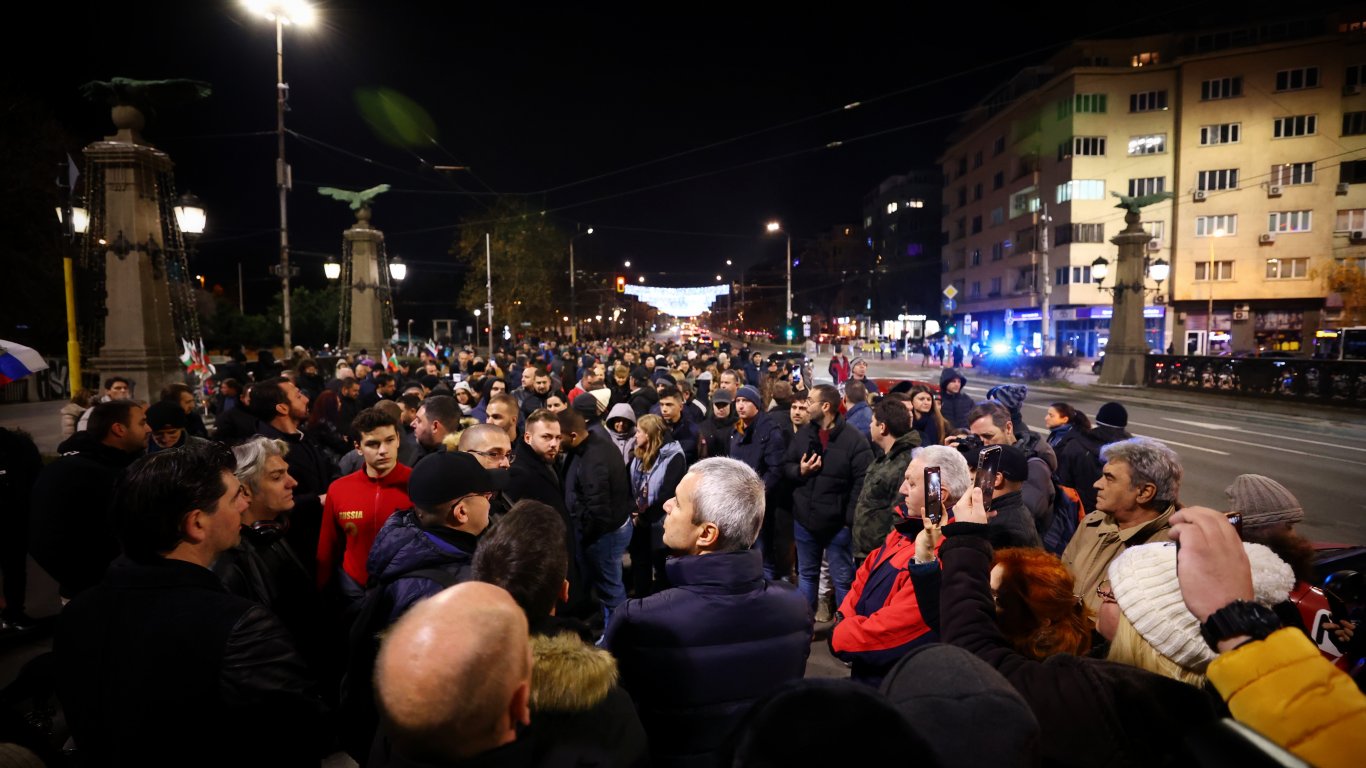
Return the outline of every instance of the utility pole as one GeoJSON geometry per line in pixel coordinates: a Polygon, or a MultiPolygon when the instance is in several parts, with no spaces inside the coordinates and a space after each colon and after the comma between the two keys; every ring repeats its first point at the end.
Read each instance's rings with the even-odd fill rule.
{"type": "Polygon", "coordinates": [[[287,194],[291,185],[290,170],[285,159],[285,136],[284,119],[288,90],[288,86],[283,79],[283,16],[277,15],[275,19],[276,28],[277,88],[277,132],[278,154],[276,173],[279,196],[280,224],[280,260],[279,269],[282,291],[282,319],[284,350],[287,356],[292,346],[290,295],[290,280],[289,247],[287,217],[287,194]]]}
{"type": "Polygon", "coordinates": [[[489,233],[486,233],[486,282],[487,298],[486,309],[490,326],[489,337],[489,347],[488,362],[492,363],[494,346],[493,338],[494,334],[494,306],[492,300],[491,275],[491,237],[489,233]]]}

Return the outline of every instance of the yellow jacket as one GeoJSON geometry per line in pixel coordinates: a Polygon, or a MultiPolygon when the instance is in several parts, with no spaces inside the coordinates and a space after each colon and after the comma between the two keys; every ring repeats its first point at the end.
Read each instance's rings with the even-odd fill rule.
{"type": "Polygon", "coordinates": [[[1320,768],[1360,766],[1366,751],[1366,699],[1349,676],[1332,666],[1300,630],[1286,627],[1270,635],[1265,641],[1248,643],[1215,659],[1208,667],[1208,677],[1226,701],[1235,719],[1254,729],[1302,759],[1320,768]]]}

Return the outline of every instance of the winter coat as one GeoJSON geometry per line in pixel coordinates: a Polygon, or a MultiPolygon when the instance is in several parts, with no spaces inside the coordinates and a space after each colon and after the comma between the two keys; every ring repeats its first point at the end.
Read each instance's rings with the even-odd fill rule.
{"type": "Polygon", "coordinates": [[[724,419],[709,418],[698,424],[698,460],[702,459],[727,456],[729,448],[729,436],[734,423],[738,418],[733,411],[724,419]]]}
{"type": "Polygon", "coordinates": [[[665,426],[671,430],[669,439],[677,442],[682,449],[690,465],[697,462],[698,440],[698,425],[681,416],[676,424],[665,422],[665,426]]]}
{"type": "Polygon", "coordinates": [[[624,463],[629,466],[633,460],[636,441],[634,428],[637,421],[636,415],[629,405],[620,403],[612,406],[607,418],[602,425],[602,432],[614,445],[621,454],[624,463]],[[612,429],[612,422],[617,419],[623,419],[629,422],[631,426],[623,433],[618,433],[612,429]]]}
{"type": "Polygon", "coordinates": [[[630,697],[619,684],[616,661],[610,653],[587,642],[569,631],[553,635],[532,635],[533,668],[531,690],[532,727],[530,733],[543,752],[568,749],[575,754],[595,756],[598,760],[595,764],[629,767],[644,765],[648,762],[648,746],[645,732],[630,697]]]}
{"type": "Polygon", "coordinates": [[[628,402],[637,418],[650,413],[652,408],[658,403],[658,394],[651,382],[647,382],[629,394],[628,402]]]}
{"type": "Polygon", "coordinates": [[[872,409],[866,402],[859,402],[850,407],[844,415],[845,421],[860,432],[866,440],[871,441],[871,431],[872,409]]]}
{"type": "Polygon", "coordinates": [[[212,766],[274,765],[318,765],[324,710],[286,628],[264,607],[226,592],[216,576],[206,568],[174,559],[144,564],[121,559],[112,566],[105,581],[74,599],[61,613],[54,642],[58,697],[83,764],[109,766],[195,765],[212,766]],[[255,729],[248,737],[215,739],[212,748],[206,748],[203,731],[206,723],[288,723],[288,727],[255,729]]]}
{"type": "Polygon", "coordinates": [[[741,422],[736,421],[728,438],[728,451],[726,455],[742,462],[754,469],[764,484],[766,493],[770,495],[776,491],[783,477],[783,465],[787,444],[779,426],[768,414],[758,414],[749,429],[740,432],[741,422]]]}
{"type": "Polygon", "coordinates": [[[1101,477],[1103,464],[1100,458],[1100,449],[1104,445],[1094,433],[1083,432],[1072,427],[1053,448],[1058,461],[1057,476],[1061,483],[1076,490],[1081,497],[1084,509],[1088,513],[1095,510],[1097,491],[1093,484],[1101,477]]]}
{"type": "Polygon", "coordinates": [[[1086,514],[1063,552],[1062,561],[1074,577],[1074,592],[1081,597],[1091,611],[1098,612],[1101,600],[1095,593],[1097,586],[1107,579],[1109,564],[1129,547],[1169,540],[1170,520],[1176,509],[1173,505],[1157,517],[1141,525],[1120,529],[1108,513],[1097,511],[1086,514]]]}
{"type": "Polygon", "coordinates": [[[873,460],[870,444],[861,434],[837,417],[829,432],[828,447],[822,448],[818,425],[812,422],[805,425],[793,436],[784,458],[784,476],[794,487],[794,519],[809,531],[831,531],[853,524],[856,505],[862,490],[867,470],[873,460]],[[806,477],[800,473],[801,458],[811,453],[822,454],[822,467],[815,473],[806,477]]]}
{"type": "Polygon", "coordinates": [[[336,467],[324,451],[312,438],[301,432],[289,434],[281,432],[267,423],[258,421],[256,433],[269,438],[282,440],[288,444],[289,450],[285,457],[290,476],[298,483],[293,495],[295,505],[290,514],[291,525],[287,538],[309,572],[316,572],[316,549],[320,534],[322,517],[322,496],[337,475],[336,467]]]}
{"type": "Polygon", "coordinates": [[[333,482],[328,489],[316,552],[317,565],[316,580],[319,590],[325,588],[334,578],[343,575],[352,583],[342,585],[343,591],[359,596],[367,582],[367,558],[375,537],[390,515],[413,505],[407,494],[407,485],[412,469],[397,463],[392,470],[382,478],[372,478],[364,468],[333,482]]]}
{"type": "Polygon", "coordinates": [[[586,545],[606,534],[617,530],[628,520],[635,507],[631,492],[629,472],[614,444],[607,438],[591,432],[580,445],[570,450],[574,455],[565,478],[565,502],[579,530],[582,544],[586,545]]]}
{"type": "Polygon", "coordinates": [[[1028,475],[1021,490],[1025,506],[1030,510],[1041,538],[1051,523],[1053,511],[1055,490],[1052,480],[1053,473],[1057,470],[1057,457],[1043,437],[1031,431],[1019,436],[1015,446],[1026,453],[1027,461],[1028,475]]]}
{"type": "Polygon", "coordinates": [[[641,459],[633,457],[630,468],[632,494],[639,516],[637,527],[649,524],[652,548],[656,550],[662,549],[663,520],[665,516],[664,504],[674,495],[678,484],[687,473],[688,464],[682,450],[674,440],[663,444],[650,471],[645,471],[641,459]]]}
{"type": "Polygon", "coordinates": [[[941,445],[944,438],[940,433],[938,420],[934,418],[933,412],[928,412],[921,414],[916,414],[912,411],[913,416],[912,429],[920,435],[920,445],[925,446],[941,445]]]}
{"type": "Polygon", "coordinates": [[[477,536],[445,527],[423,528],[419,524],[415,511],[411,509],[391,515],[377,535],[370,550],[367,566],[370,579],[379,579],[386,582],[386,604],[391,606],[386,625],[392,625],[414,604],[441,591],[444,586],[423,576],[403,576],[421,570],[437,568],[453,575],[452,584],[473,580],[472,561],[477,543],[477,536]]]}
{"type": "Polygon", "coordinates": [[[1042,548],[1042,539],[1034,523],[1033,516],[1025,505],[1020,490],[993,495],[992,509],[995,513],[988,522],[988,534],[993,548],[1020,547],[1042,548]]]}
{"type": "Polygon", "coordinates": [[[940,573],[938,563],[915,564],[915,537],[893,529],[887,535],[882,546],[873,550],[859,568],[849,592],[838,609],[837,622],[830,639],[831,652],[838,658],[852,663],[851,678],[877,687],[892,666],[913,648],[938,641],[940,573]]]}
{"type": "Polygon", "coordinates": [[[963,391],[967,385],[967,379],[954,368],[948,368],[942,372],[940,382],[940,406],[941,414],[953,428],[968,428],[967,418],[975,403],[972,398],[963,391]],[[948,383],[956,378],[962,382],[959,392],[955,394],[949,394],[947,387],[948,383]]]}
{"type": "Polygon", "coordinates": [[[666,565],[671,588],[645,598],[628,600],[613,612],[602,643],[617,658],[622,686],[630,693],[648,735],[653,765],[715,765],[714,754],[753,703],[784,683],[803,678],[812,636],[812,617],[805,600],[793,587],[763,579],[761,552],[746,550],[671,558],[666,565]]]}
{"type": "Polygon", "coordinates": [[[555,466],[547,463],[524,441],[519,441],[514,449],[517,459],[509,469],[510,485],[507,493],[514,501],[533,500],[546,504],[559,513],[565,529],[565,544],[569,563],[566,578],[570,583],[570,597],[566,604],[576,616],[579,609],[585,606],[587,598],[584,581],[581,575],[583,571],[577,527],[566,504],[563,482],[555,466]]]}
{"type": "Polygon", "coordinates": [[[108,565],[121,553],[110,515],[115,484],[127,468],[142,453],[129,453],[96,440],[89,432],[78,432],[61,447],[74,451],[44,467],[32,489],[30,503],[29,551],[40,566],[59,582],[60,595],[69,599],[100,582],[108,565]]]}
{"type": "Polygon", "coordinates": [[[903,482],[906,469],[910,464],[912,451],[921,445],[919,433],[912,430],[896,440],[888,452],[874,460],[867,470],[863,486],[856,503],[852,533],[854,559],[866,557],[870,552],[883,544],[896,519],[894,507],[903,502],[904,498],[899,489],[903,482]]]}
{"type": "Polygon", "coordinates": [[[71,437],[77,430],[77,425],[86,409],[74,403],[68,402],[60,409],[61,421],[61,439],[65,440],[71,437]]]}
{"type": "Polygon", "coordinates": [[[1312,765],[1328,768],[1356,766],[1366,752],[1366,701],[1350,678],[1321,657],[1313,643],[1300,631],[1285,627],[1259,642],[1250,642],[1217,657],[1207,668],[1209,680],[1223,696],[1235,718],[1312,765]]]}
{"type": "Polygon", "coordinates": [[[1063,654],[1051,656],[1041,662],[1019,654],[1002,635],[996,623],[996,608],[988,585],[993,553],[986,537],[986,526],[955,522],[944,529],[948,537],[938,552],[943,569],[941,612],[943,640],[973,652],[1006,677],[1033,709],[1041,729],[1040,753],[1045,764],[1076,765],[1155,765],[1172,763],[1185,734],[1217,717],[1212,700],[1203,691],[1186,684],[1126,665],[1063,654]]]}

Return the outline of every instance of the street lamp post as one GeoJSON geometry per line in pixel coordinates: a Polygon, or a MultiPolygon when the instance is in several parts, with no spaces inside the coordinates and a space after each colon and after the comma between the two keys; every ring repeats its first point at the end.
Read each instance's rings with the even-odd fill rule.
{"type": "Polygon", "coordinates": [[[281,282],[282,296],[282,323],[284,347],[287,353],[292,346],[290,295],[290,279],[289,248],[287,216],[287,194],[292,185],[291,172],[285,158],[285,138],[284,117],[289,87],[283,78],[283,26],[288,25],[306,26],[314,21],[314,9],[303,0],[244,0],[244,6],[275,24],[277,76],[276,90],[277,120],[277,149],[276,178],[279,197],[280,227],[280,262],[277,268],[281,282]]]}
{"type": "Polygon", "coordinates": [[[784,231],[780,223],[776,221],[770,221],[765,228],[771,233],[783,231],[786,237],[786,257],[785,261],[786,283],[786,301],[785,328],[791,325],[792,317],[792,298],[791,275],[792,262],[791,249],[792,238],[790,232],[784,231]]]}
{"type": "Polygon", "coordinates": [[[576,308],[575,275],[574,241],[580,237],[593,234],[594,229],[590,226],[586,231],[571,236],[569,244],[569,268],[571,303],[570,311],[571,325],[571,343],[577,343],[577,328],[578,324],[576,308]]]}
{"type": "Polygon", "coordinates": [[[1212,354],[1212,338],[1214,327],[1213,305],[1214,301],[1214,278],[1216,273],[1215,250],[1215,240],[1225,235],[1225,229],[1215,229],[1209,243],[1210,258],[1206,271],[1206,276],[1208,291],[1208,298],[1206,320],[1205,348],[1204,353],[1208,355],[1212,354]]]}
{"type": "MultiPolygon", "coordinates": [[[[70,248],[64,249],[63,262],[64,285],[66,304],[66,316],[68,336],[67,345],[70,393],[73,397],[82,388],[81,380],[80,352],[76,316],[76,306],[74,292],[73,259],[70,248]]],[[[68,204],[57,210],[59,222],[64,224],[73,247],[79,237],[87,232],[89,224],[89,212],[83,208],[68,204]]]]}
{"type": "Polygon", "coordinates": [[[475,342],[474,346],[477,350],[479,346],[480,322],[480,317],[482,313],[480,309],[475,309],[473,312],[475,319],[475,342]]]}

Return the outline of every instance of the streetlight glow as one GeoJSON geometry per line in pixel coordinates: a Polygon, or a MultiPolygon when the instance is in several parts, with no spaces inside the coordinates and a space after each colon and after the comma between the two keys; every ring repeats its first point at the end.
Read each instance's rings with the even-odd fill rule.
{"type": "Polygon", "coordinates": [[[405,279],[407,270],[407,265],[401,261],[398,257],[396,257],[388,263],[388,268],[390,276],[393,280],[402,282],[405,279]]]}
{"type": "Polygon", "coordinates": [[[273,22],[277,20],[284,24],[305,27],[310,26],[316,21],[317,15],[315,9],[309,4],[301,0],[243,0],[243,6],[253,13],[273,22]]]}
{"type": "Polygon", "coordinates": [[[198,198],[188,193],[181,196],[173,210],[179,229],[186,235],[197,236],[204,232],[206,225],[206,212],[198,198]]]}
{"type": "Polygon", "coordinates": [[[775,221],[767,222],[766,228],[768,232],[773,233],[781,231],[781,226],[779,222],[775,221]]]}
{"type": "MultiPolygon", "coordinates": [[[[86,234],[89,224],[89,214],[86,208],[72,206],[72,230],[77,234],[86,234]]],[[[56,210],[59,223],[64,223],[63,216],[63,209],[59,206],[56,210]]]]}
{"type": "Polygon", "coordinates": [[[341,272],[341,264],[334,260],[329,259],[323,266],[325,277],[329,280],[335,280],[339,279],[341,272]]]}
{"type": "Polygon", "coordinates": [[[631,267],[631,261],[627,260],[625,262],[624,260],[624,265],[627,269],[631,267]]]}
{"type": "Polygon", "coordinates": [[[638,279],[638,282],[643,284],[645,281],[645,277],[641,275],[638,279]]]}

